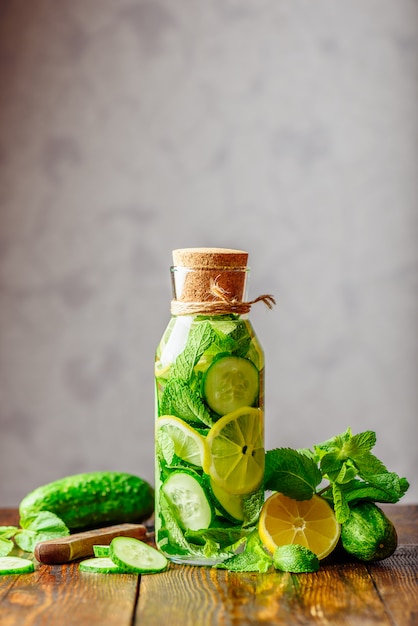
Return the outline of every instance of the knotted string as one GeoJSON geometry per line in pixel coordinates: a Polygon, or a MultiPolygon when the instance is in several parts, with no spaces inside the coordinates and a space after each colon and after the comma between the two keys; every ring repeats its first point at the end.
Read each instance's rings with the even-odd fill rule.
{"type": "Polygon", "coordinates": [[[182,315],[203,314],[220,315],[232,313],[241,314],[249,313],[252,305],[261,301],[271,310],[276,303],[275,299],[272,295],[264,294],[259,296],[253,300],[249,301],[240,301],[235,298],[230,298],[225,290],[218,285],[216,281],[211,279],[209,294],[218,299],[199,302],[184,302],[177,300],[172,300],[171,305],[171,314],[177,316],[182,315]]]}

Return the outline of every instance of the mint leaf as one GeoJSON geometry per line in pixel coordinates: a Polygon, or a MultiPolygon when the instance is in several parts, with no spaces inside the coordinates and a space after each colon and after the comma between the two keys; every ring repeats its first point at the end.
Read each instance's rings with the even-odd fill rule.
{"type": "Polygon", "coordinates": [[[326,454],[330,452],[334,452],[340,450],[348,440],[352,437],[352,432],[350,427],[345,432],[321,443],[314,445],[314,450],[320,459],[326,454]]]}
{"type": "Polygon", "coordinates": [[[172,465],[175,458],[175,451],[174,442],[172,438],[162,429],[158,429],[156,437],[156,450],[158,458],[163,458],[168,466],[172,465]]]}
{"type": "Polygon", "coordinates": [[[384,464],[375,456],[372,453],[364,451],[365,452],[358,452],[355,458],[355,463],[358,469],[358,473],[361,477],[366,479],[375,475],[386,473],[388,471],[384,464]]]}
{"type": "Polygon", "coordinates": [[[277,448],[266,452],[265,461],[265,490],[279,491],[289,497],[299,500],[306,500],[311,498],[315,494],[316,488],[322,480],[322,475],[316,463],[309,457],[290,448],[277,448]]]}
{"type": "Polygon", "coordinates": [[[14,526],[0,526],[0,557],[8,555],[12,550],[14,546],[13,538],[19,529],[14,526]]]}
{"type": "Polygon", "coordinates": [[[237,320],[231,321],[226,320],[222,322],[218,320],[213,329],[216,335],[216,342],[218,350],[218,353],[224,351],[239,356],[245,356],[248,351],[252,338],[248,330],[246,322],[237,320]]]}
{"type": "Polygon", "coordinates": [[[16,544],[23,550],[29,552],[33,552],[36,544],[39,542],[69,535],[70,531],[62,520],[56,515],[48,511],[41,511],[40,513],[19,520],[23,530],[18,530],[14,536],[16,544]]]}
{"type": "Polygon", "coordinates": [[[319,462],[319,458],[317,454],[315,452],[308,448],[298,448],[297,451],[300,454],[302,454],[313,460],[316,464],[319,462]]]}
{"type": "Polygon", "coordinates": [[[376,435],[374,431],[365,431],[356,435],[352,435],[351,429],[347,429],[347,431],[321,444],[313,446],[320,459],[320,468],[325,477],[328,477],[330,481],[342,484],[346,483],[353,479],[357,474],[363,478],[367,478],[376,474],[381,474],[387,472],[385,465],[375,456],[370,452],[376,442],[376,435]]]}
{"type": "Polygon", "coordinates": [[[9,539],[13,538],[17,531],[19,530],[18,527],[12,526],[0,526],[0,539],[9,539]]]}
{"type": "Polygon", "coordinates": [[[14,546],[14,542],[10,539],[0,536],[0,557],[7,556],[12,550],[14,546]]]}
{"type": "Polygon", "coordinates": [[[172,415],[177,416],[190,423],[196,423],[196,422],[210,426],[214,423],[210,413],[205,406],[202,400],[197,394],[192,392],[187,383],[180,379],[170,379],[165,388],[161,402],[160,412],[164,415],[172,415]]]}
{"type": "Polygon", "coordinates": [[[351,459],[341,461],[337,452],[329,452],[321,459],[320,467],[323,474],[328,477],[330,481],[342,484],[349,482],[358,475],[358,469],[351,459]]]}
{"type": "Polygon", "coordinates": [[[332,485],[332,494],[335,517],[340,524],[344,523],[349,518],[350,514],[350,509],[348,503],[341,485],[334,482],[332,485]]]}
{"type": "Polygon", "coordinates": [[[170,378],[177,378],[187,381],[191,378],[194,367],[207,348],[214,342],[216,336],[209,321],[204,321],[192,326],[183,352],[178,355],[171,369],[170,378]]]}
{"type": "Polygon", "coordinates": [[[355,504],[361,500],[367,500],[375,502],[388,503],[397,503],[410,486],[406,478],[400,478],[395,472],[388,472],[384,474],[374,476],[371,481],[366,481],[355,479],[349,483],[341,487],[345,500],[351,504],[355,504]]]}
{"type": "Polygon", "coordinates": [[[231,551],[233,546],[238,542],[238,544],[245,540],[244,536],[245,532],[249,534],[250,530],[244,531],[239,527],[212,527],[212,528],[193,531],[188,529],[185,533],[185,538],[195,544],[202,545],[209,543],[215,544],[224,551],[231,551]]]}
{"type": "Polygon", "coordinates": [[[259,514],[264,502],[265,496],[263,485],[256,491],[252,493],[247,495],[243,495],[242,503],[243,509],[243,517],[244,515],[243,526],[246,528],[256,525],[258,520],[259,514]]]}
{"type": "Polygon", "coordinates": [[[254,572],[265,573],[271,568],[273,561],[271,556],[266,551],[259,537],[257,530],[254,530],[248,537],[244,551],[229,558],[215,566],[216,568],[239,572],[254,572]]]}
{"type": "Polygon", "coordinates": [[[309,573],[318,571],[319,567],[319,561],[317,556],[310,550],[302,545],[294,544],[278,546],[273,554],[273,561],[275,569],[285,572],[298,573],[309,573]]]}

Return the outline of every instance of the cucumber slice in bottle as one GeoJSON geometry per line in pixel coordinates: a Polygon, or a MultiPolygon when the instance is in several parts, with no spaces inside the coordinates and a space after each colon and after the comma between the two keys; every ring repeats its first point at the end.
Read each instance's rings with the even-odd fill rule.
{"type": "Polygon", "coordinates": [[[253,406],[257,399],[259,392],[259,372],[253,363],[246,358],[234,356],[226,356],[214,361],[207,371],[203,381],[203,393],[206,401],[210,408],[218,414],[222,416],[234,411],[244,406],[253,406]]]}
{"type": "Polygon", "coordinates": [[[129,573],[121,568],[108,557],[95,557],[87,559],[80,562],[79,567],[80,571],[86,572],[99,573],[129,573]]]}
{"type": "Polygon", "coordinates": [[[198,475],[194,476],[190,473],[179,471],[172,473],[167,479],[162,486],[162,491],[166,496],[171,506],[179,524],[185,530],[198,530],[208,528],[211,523],[213,515],[213,510],[210,501],[205,492],[204,487],[198,480],[198,475]]]}
{"type": "Polygon", "coordinates": [[[122,536],[118,536],[113,539],[110,545],[110,553],[112,561],[118,566],[126,571],[144,574],[161,572],[167,568],[168,561],[163,554],[151,546],[135,538],[122,536]]]}
{"type": "Polygon", "coordinates": [[[28,559],[23,558],[19,557],[9,556],[0,557],[0,575],[9,575],[29,573],[33,572],[35,568],[33,562],[28,559]]]}

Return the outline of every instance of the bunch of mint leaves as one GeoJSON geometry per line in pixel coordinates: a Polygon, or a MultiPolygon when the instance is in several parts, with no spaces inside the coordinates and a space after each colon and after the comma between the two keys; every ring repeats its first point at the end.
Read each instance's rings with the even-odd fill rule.
{"type": "Polygon", "coordinates": [[[371,451],[376,442],[376,432],[369,430],[353,435],[350,427],[345,432],[317,445],[310,449],[277,448],[266,452],[265,490],[278,491],[291,498],[298,500],[306,500],[318,493],[332,505],[338,522],[343,524],[350,516],[350,507],[363,500],[384,503],[397,503],[409,487],[408,479],[399,477],[395,472],[390,472],[381,461],[371,451]]]}
{"type": "Polygon", "coordinates": [[[28,552],[33,552],[38,542],[70,535],[70,531],[62,520],[58,516],[51,512],[47,511],[40,511],[39,513],[20,519],[20,528],[15,526],[0,526],[0,557],[9,555],[15,547],[15,543],[21,550],[28,552]]]}

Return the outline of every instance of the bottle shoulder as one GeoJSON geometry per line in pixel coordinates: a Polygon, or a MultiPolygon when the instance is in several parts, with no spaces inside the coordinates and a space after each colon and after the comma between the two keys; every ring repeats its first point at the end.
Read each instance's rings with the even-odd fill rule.
{"type": "Polygon", "coordinates": [[[192,353],[199,352],[206,355],[210,354],[212,359],[216,354],[228,353],[248,358],[260,369],[264,366],[264,353],[253,327],[247,316],[231,315],[214,316],[198,315],[187,315],[183,316],[173,316],[169,322],[157,349],[156,356],[163,366],[173,362],[178,355],[186,351],[192,353]]]}

